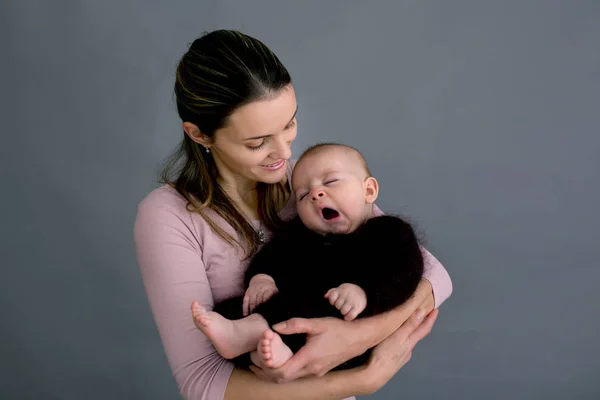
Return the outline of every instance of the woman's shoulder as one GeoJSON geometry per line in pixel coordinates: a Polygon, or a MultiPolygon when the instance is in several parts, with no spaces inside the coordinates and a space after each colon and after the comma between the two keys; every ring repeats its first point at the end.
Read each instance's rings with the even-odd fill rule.
{"type": "Polygon", "coordinates": [[[181,212],[187,210],[187,202],[183,196],[177,192],[177,190],[171,186],[166,184],[154,189],[146,195],[138,205],[138,209],[144,209],[161,210],[159,209],[168,210],[174,212],[181,212]]]}
{"type": "MultiPolygon", "coordinates": [[[[155,226],[160,225],[165,229],[176,228],[194,232],[199,233],[203,236],[211,231],[209,225],[201,214],[190,210],[188,202],[176,189],[169,185],[163,185],[156,188],[146,195],[138,205],[136,221],[140,222],[142,221],[155,226]]],[[[211,214],[211,210],[206,210],[204,214],[211,214]]],[[[214,217],[217,220],[216,216],[210,215],[210,219],[214,217]]]]}
{"type": "Polygon", "coordinates": [[[182,195],[178,193],[176,189],[169,185],[163,185],[154,189],[145,196],[138,205],[137,212],[137,219],[163,220],[168,219],[187,221],[190,213],[187,207],[187,201],[182,195]]]}

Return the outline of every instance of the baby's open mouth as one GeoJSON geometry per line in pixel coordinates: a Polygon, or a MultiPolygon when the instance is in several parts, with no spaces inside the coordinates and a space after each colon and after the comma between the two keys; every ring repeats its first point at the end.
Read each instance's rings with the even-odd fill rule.
{"type": "Polygon", "coordinates": [[[323,218],[326,220],[330,220],[335,218],[339,216],[339,212],[336,210],[329,208],[326,207],[321,210],[323,218]]]}

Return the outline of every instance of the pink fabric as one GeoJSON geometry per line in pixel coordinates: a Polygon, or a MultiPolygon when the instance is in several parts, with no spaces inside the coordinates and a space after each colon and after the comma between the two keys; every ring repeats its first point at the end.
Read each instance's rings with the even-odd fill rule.
{"type": "MultiPolygon", "coordinates": [[[[228,380],[233,369],[232,363],[219,355],[209,341],[195,326],[191,318],[190,305],[195,299],[211,310],[215,303],[230,297],[243,294],[243,274],[248,263],[241,260],[241,254],[216,235],[200,215],[187,211],[185,200],[171,187],[163,186],[151,192],[139,205],[134,230],[134,236],[138,261],[149,302],[164,348],[171,369],[181,394],[185,399],[206,400],[223,400],[228,380]]],[[[427,263],[426,277],[432,284],[437,308],[449,297],[452,291],[452,283],[447,272],[437,259],[424,249],[427,263]]],[[[295,202],[292,198],[280,214],[286,219],[295,215],[295,202]]],[[[214,214],[214,219],[231,233],[233,229],[214,214]]],[[[292,166],[288,165],[288,178],[292,166]]],[[[254,221],[255,226],[259,227],[259,221],[254,221]]]]}

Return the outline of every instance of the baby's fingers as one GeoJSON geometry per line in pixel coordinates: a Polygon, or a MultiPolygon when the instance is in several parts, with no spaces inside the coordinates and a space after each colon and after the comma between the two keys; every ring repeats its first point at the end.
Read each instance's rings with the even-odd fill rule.
{"type": "Polygon", "coordinates": [[[260,301],[256,303],[261,304],[262,304],[267,301],[270,297],[271,295],[269,291],[268,290],[265,290],[261,293],[260,297],[260,301]]]}
{"type": "Polygon", "coordinates": [[[352,307],[348,313],[346,315],[345,313],[344,319],[347,321],[351,321],[355,319],[357,319],[356,318],[360,312],[360,309],[356,307],[352,307]]]}
{"type": "Polygon", "coordinates": [[[339,291],[336,289],[332,289],[328,291],[326,295],[326,298],[328,298],[331,305],[335,305],[335,304],[338,299],[340,295],[339,291]]]}
{"type": "Polygon", "coordinates": [[[255,294],[250,297],[249,306],[249,312],[252,313],[257,305],[257,294],[255,294]]]}
{"type": "Polygon", "coordinates": [[[245,295],[243,299],[243,314],[244,316],[248,316],[249,312],[249,302],[250,298],[249,295],[245,295]]]}
{"type": "Polygon", "coordinates": [[[344,315],[348,314],[348,313],[352,308],[353,310],[353,306],[350,302],[346,302],[340,310],[340,312],[344,315]]]}

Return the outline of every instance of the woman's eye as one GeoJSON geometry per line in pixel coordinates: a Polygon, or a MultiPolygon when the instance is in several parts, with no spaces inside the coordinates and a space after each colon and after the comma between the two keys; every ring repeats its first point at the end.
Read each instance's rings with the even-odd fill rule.
{"type": "Polygon", "coordinates": [[[283,129],[288,130],[292,128],[296,125],[296,119],[293,120],[283,129]]]}
{"type": "Polygon", "coordinates": [[[258,150],[263,149],[267,142],[267,140],[266,138],[262,140],[262,142],[258,145],[254,146],[248,145],[246,147],[251,150],[258,150]]]}

